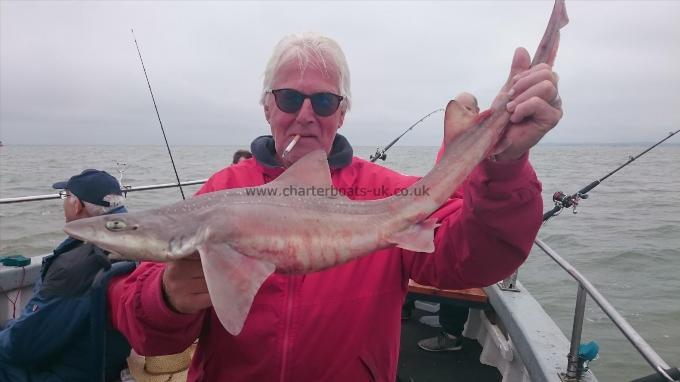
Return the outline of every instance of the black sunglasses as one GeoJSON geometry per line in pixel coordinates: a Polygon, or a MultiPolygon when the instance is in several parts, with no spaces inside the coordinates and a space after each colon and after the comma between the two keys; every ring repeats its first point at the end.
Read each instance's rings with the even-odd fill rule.
{"type": "Polygon", "coordinates": [[[297,113],[301,108],[306,98],[309,98],[313,109],[316,114],[323,117],[328,117],[335,113],[344,97],[328,92],[321,92],[308,95],[293,89],[277,89],[270,91],[274,96],[277,107],[282,111],[286,113],[297,113]]]}

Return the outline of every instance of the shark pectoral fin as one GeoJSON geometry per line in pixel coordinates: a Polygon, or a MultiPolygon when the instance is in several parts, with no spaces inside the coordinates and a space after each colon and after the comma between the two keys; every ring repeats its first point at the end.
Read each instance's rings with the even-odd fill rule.
{"type": "Polygon", "coordinates": [[[430,253],[434,252],[434,229],[440,225],[436,223],[437,218],[430,218],[408,228],[405,230],[392,235],[388,239],[389,242],[395,244],[397,247],[412,251],[430,253]]]}
{"type": "Polygon", "coordinates": [[[236,251],[226,244],[205,244],[198,247],[204,273],[211,300],[216,313],[224,328],[233,335],[237,335],[241,332],[255,296],[265,279],[275,271],[275,265],[271,263],[254,258],[246,256],[236,251]]]}

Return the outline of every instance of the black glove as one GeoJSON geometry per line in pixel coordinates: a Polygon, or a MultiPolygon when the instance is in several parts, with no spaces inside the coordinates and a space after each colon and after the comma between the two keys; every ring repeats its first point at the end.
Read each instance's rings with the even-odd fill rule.
{"type": "Polygon", "coordinates": [[[52,261],[43,278],[43,283],[40,290],[40,294],[46,298],[59,297],[73,297],[80,296],[90,288],[95,277],[101,270],[108,270],[111,266],[108,256],[99,248],[91,244],[86,243],[70,251],[60,254],[52,261]]]}

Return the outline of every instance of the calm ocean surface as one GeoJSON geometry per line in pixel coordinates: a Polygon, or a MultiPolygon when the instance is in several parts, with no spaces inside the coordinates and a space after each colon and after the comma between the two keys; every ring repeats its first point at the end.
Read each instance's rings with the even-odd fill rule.
{"type": "MultiPolygon", "coordinates": [[[[680,367],[680,145],[661,145],[590,191],[590,199],[582,201],[577,216],[566,210],[543,227],[538,235],[585,275],[669,364],[680,367]]],[[[118,177],[116,162],[126,162],[124,183],[135,186],[174,182],[174,175],[164,146],[0,146],[0,198],[54,193],[50,185],[88,168],[103,169],[118,177]]],[[[604,146],[541,145],[532,152],[532,162],[543,184],[544,211],[552,207],[551,196],[557,190],[572,193],[601,177],[644,149],[646,145],[604,146]]],[[[30,256],[49,252],[64,238],[61,200],[0,205],[0,255],[21,254],[30,256]]],[[[652,373],[643,360],[591,299],[587,307],[583,341],[597,340],[601,347],[600,357],[592,366],[601,381],[622,381],[652,373]]],[[[534,250],[526,264],[520,269],[519,278],[567,334],[571,332],[572,318],[577,287],[570,277],[539,250],[534,250]]],[[[178,146],[172,150],[182,180],[203,179],[230,163],[232,153],[239,147],[212,146],[178,146]]],[[[431,168],[437,148],[420,147],[393,147],[384,165],[405,173],[421,175],[431,168]]],[[[180,200],[179,190],[172,189],[129,193],[127,204],[130,209],[136,211],[180,200]]],[[[366,159],[375,149],[371,147],[358,147],[355,154],[366,159]]],[[[195,186],[184,190],[190,194],[199,188],[195,186]]]]}

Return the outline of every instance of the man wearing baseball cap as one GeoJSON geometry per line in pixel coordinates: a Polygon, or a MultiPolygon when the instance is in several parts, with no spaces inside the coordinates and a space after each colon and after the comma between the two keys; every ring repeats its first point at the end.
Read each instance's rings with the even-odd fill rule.
{"type": "Polygon", "coordinates": [[[86,169],[81,173],[72,177],[68,180],[59,182],[53,184],[53,188],[64,190],[59,193],[64,201],[64,211],[66,222],[68,222],[82,218],[102,215],[106,213],[115,213],[126,212],[123,205],[124,199],[120,186],[117,180],[107,172],[93,169],[86,169]]]}
{"type": "MultiPolygon", "coordinates": [[[[55,381],[116,381],[130,351],[130,346],[119,332],[107,328],[105,305],[97,299],[105,294],[106,286],[101,280],[107,280],[112,273],[129,272],[135,267],[133,263],[112,265],[106,254],[97,246],[69,237],[54,250],[53,254],[44,258],[40,277],[34,287],[34,295],[28,302],[20,317],[12,321],[0,333],[0,381],[26,382],[55,381]],[[101,327],[101,331],[91,335],[94,326],[101,327]]],[[[60,189],[66,222],[106,214],[127,212],[124,206],[124,198],[118,181],[108,173],[93,169],[87,169],[65,181],[54,183],[53,188],[60,189]]]]}

